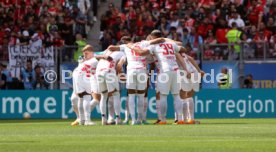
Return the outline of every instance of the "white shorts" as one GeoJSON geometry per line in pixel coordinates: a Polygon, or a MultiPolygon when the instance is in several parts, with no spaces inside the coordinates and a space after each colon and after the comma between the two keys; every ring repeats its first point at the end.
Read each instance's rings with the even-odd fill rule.
{"type": "Polygon", "coordinates": [[[77,94],[85,92],[90,94],[91,93],[91,89],[90,78],[85,76],[79,76],[76,81],[76,92],[77,94]]]}
{"type": "MultiPolygon", "coordinates": [[[[190,91],[195,90],[193,91],[198,92],[200,87],[200,80],[197,80],[198,76],[195,75],[194,78],[195,79],[185,79],[187,80],[182,79],[181,82],[181,88],[182,90],[187,92],[190,91]]],[[[197,73],[196,73],[195,74],[199,74],[197,73]]],[[[192,76],[193,78],[193,75],[192,76]]]]}
{"type": "Polygon", "coordinates": [[[92,75],[90,78],[91,92],[94,93],[99,93],[97,80],[96,75],[92,75]]]}
{"type": "Polygon", "coordinates": [[[138,69],[140,70],[133,69],[135,70],[131,70],[127,71],[127,75],[126,86],[127,89],[142,90],[145,90],[147,86],[148,76],[147,71],[143,69],[138,69]]]}
{"type": "Polygon", "coordinates": [[[174,94],[179,94],[181,86],[181,85],[180,81],[178,84],[177,79],[178,81],[177,76],[178,72],[176,71],[167,71],[169,72],[165,72],[158,74],[157,81],[157,90],[162,94],[168,95],[169,93],[174,94]]]}
{"type": "Polygon", "coordinates": [[[116,74],[117,73],[111,72],[110,73],[106,73],[98,75],[97,76],[98,92],[101,93],[105,92],[106,91],[111,92],[115,90],[115,88],[118,92],[119,90],[119,83],[118,78],[116,74]]]}

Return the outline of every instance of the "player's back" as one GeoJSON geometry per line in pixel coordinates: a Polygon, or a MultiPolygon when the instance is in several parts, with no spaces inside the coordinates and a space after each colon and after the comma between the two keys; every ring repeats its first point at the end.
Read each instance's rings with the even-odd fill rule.
{"type": "MultiPolygon", "coordinates": [[[[124,52],[126,56],[128,64],[127,67],[128,70],[133,69],[146,69],[146,67],[147,61],[146,56],[142,56],[137,53],[133,50],[129,48],[125,45],[121,45],[120,48],[120,50],[124,52]]],[[[138,42],[133,45],[136,47],[142,49],[147,48],[145,47],[149,46],[149,42],[145,41],[140,41],[142,42],[138,42]]]]}
{"type": "Polygon", "coordinates": [[[125,53],[121,52],[116,51],[114,52],[107,50],[104,52],[104,55],[109,56],[112,58],[112,61],[110,61],[103,59],[100,60],[96,69],[97,73],[98,72],[104,71],[107,72],[111,70],[113,70],[114,72],[116,64],[118,63],[120,59],[125,55],[123,54],[125,53]]]}
{"type": "Polygon", "coordinates": [[[178,70],[178,65],[176,61],[176,58],[175,53],[179,52],[179,48],[175,43],[171,42],[164,42],[162,43],[156,44],[149,47],[150,52],[155,55],[157,59],[160,66],[161,73],[162,72],[170,71],[174,71],[178,70]]]}

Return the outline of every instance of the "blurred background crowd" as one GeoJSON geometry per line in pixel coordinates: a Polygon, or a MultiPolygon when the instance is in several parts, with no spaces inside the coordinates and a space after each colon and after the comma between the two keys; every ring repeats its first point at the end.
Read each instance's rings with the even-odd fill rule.
{"type": "MultiPolygon", "coordinates": [[[[11,79],[7,67],[9,59],[8,47],[14,45],[26,45],[40,47],[47,47],[52,46],[59,49],[62,61],[72,62],[76,61],[81,52],[81,48],[92,41],[94,46],[98,44],[97,51],[105,50],[110,44],[117,44],[122,36],[129,35],[135,40],[143,40],[153,29],[157,29],[161,30],[164,36],[181,42],[189,50],[189,54],[199,61],[204,60],[211,60],[215,61],[226,60],[236,60],[240,59],[241,53],[245,59],[272,58],[276,57],[276,0],[122,0],[120,8],[114,5],[118,1],[92,0],[0,0],[0,60],[5,62],[1,63],[0,70],[1,74],[0,81],[0,88],[7,88],[7,84],[11,79]],[[93,35],[97,32],[99,32],[98,40],[89,39],[89,34],[93,35]],[[98,7],[105,3],[108,7],[98,12],[98,7]],[[98,27],[93,27],[96,22],[101,25],[98,27]]],[[[39,66],[34,65],[28,66],[32,61],[27,61],[26,65],[23,65],[21,75],[25,89],[47,88],[48,84],[39,81],[42,76],[34,76],[40,74],[39,66]]]]}
{"type": "Polygon", "coordinates": [[[206,60],[223,60],[228,59],[230,52],[232,59],[237,59],[239,52],[243,49],[247,58],[258,58],[263,57],[263,50],[265,50],[267,57],[276,57],[275,41],[276,37],[276,1],[270,0],[123,0],[121,9],[116,8],[111,2],[109,6],[109,10],[101,17],[101,30],[103,33],[101,38],[102,48],[105,49],[109,44],[116,43],[124,35],[128,35],[140,39],[144,39],[153,29],[157,29],[161,30],[164,36],[182,42],[184,46],[190,49],[193,56],[197,58],[199,54],[199,50],[204,50],[202,57],[206,60]],[[227,43],[233,44],[232,46],[218,45],[227,43]]]}

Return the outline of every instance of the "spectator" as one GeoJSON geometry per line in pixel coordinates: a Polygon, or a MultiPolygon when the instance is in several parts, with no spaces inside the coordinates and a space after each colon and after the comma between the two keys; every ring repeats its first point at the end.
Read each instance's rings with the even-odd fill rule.
{"type": "Polygon", "coordinates": [[[41,49],[42,47],[42,41],[39,36],[38,33],[35,33],[31,38],[30,42],[28,43],[30,43],[30,47],[33,48],[41,49]]]}
{"type": "Polygon", "coordinates": [[[3,89],[9,89],[10,85],[11,87],[12,81],[12,77],[11,73],[7,68],[7,63],[4,62],[0,64],[0,75],[1,73],[0,77],[1,76],[0,80],[1,78],[0,83],[0,88],[3,89]]]}
{"type": "Polygon", "coordinates": [[[246,77],[246,78],[243,83],[243,88],[245,88],[250,89],[255,88],[253,80],[253,78],[252,74],[248,74],[246,77]]]}
{"type": "Polygon", "coordinates": [[[170,32],[168,36],[166,37],[176,41],[181,41],[181,38],[179,33],[177,33],[176,29],[177,28],[173,26],[170,28],[170,32]]]}
{"type": "Polygon", "coordinates": [[[34,78],[32,83],[33,87],[33,89],[41,89],[45,90],[43,89],[48,89],[49,86],[50,85],[45,82],[43,72],[42,74],[40,66],[36,65],[38,66],[35,66],[34,70],[33,77],[34,78]]]}
{"type": "MultiPolygon", "coordinates": [[[[271,34],[276,34],[276,22],[273,17],[269,17],[268,20],[267,24],[267,28],[265,28],[273,33],[271,34]]],[[[275,17],[276,19],[276,14],[275,17]]]]}
{"type": "Polygon", "coordinates": [[[233,59],[238,59],[239,57],[240,52],[241,48],[240,50],[240,45],[238,43],[240,42],[241,30],[240,32],[237,28],[237,25],[234,21],[232,24],[232,29],[227,32],[226,37],[228,41],[228,43],[230,43],[231,44],[229,52],[231,55],[230,57],[233,59]]]}
{"type": "Polygon", "coordinates": [[[76,33],[80,33],[82,36],[86,36],[86,28],[87,20],[87,16],[81,12],[78,8],[74,7],[76,8],[73,9],[74,19],[76,23],[75,27],[75,31],[76,33]]]}
{"type": "Polygon", "coordinates": [[[0,90],[5,90],[6,89],[7,77],[5,73],[4,72],[4,66],[1,62],[0,67],[0,90]]]}
{"type": "Polygon", "coordinates": [[[76,42],[74,43],[76,43],[78,48],[77,49],[74,53],[74,61],[76,61],[77,63],[79,56],[83,55],[82,54],[82,51],[81,51],[84,46],[88,44],[87,43],[81,34],[76,34],[76,42]]]}
{"type": "Polygon", "coordinates": [[[30,40],[29,32],[26,30],[25,29],[22,33],[22,35],[20,39],[18,40],[20,40],[20,44],[23,45],[28,45],[30,40]]]}
{"type": "Polygon", "coordinates": [[[33,70],[32,66],[32,62],[31,60],[27,60],[26,67],[23,67],[21,70],[21,75],[20,75],[22,82],[23,80],[24,88],[27,90],[32,90],[33,88],[33,87],[32,83],[34,79],[33,76],[34,71],[33,70]]]}
{"type": "Polygon", "coordinates": [[[222,43],[226,44],[228,41],[226,35],[228,33],[229,29],[227,26],[226,21],[224,19],[220,18],[218,20],[218,25],[215,26],[217,26],[216,35],[217,41],[218,43],[222,43]]]}
{"type": "Polygon", "coordinates": [[[275,34],[271,37],[270,42],[270,53],[272,57],[276,57],[276,34],[275,34]]]}
{"type": "Polygon", "coordinates": [[[235,22],[236,23],[238,28],[242,29],[245,25],[244,21],[240,18],[240,16],[236,10],[232,13],[232,14],[231,18],[232,17],[228,22],[228,24],[231,28],[232,23],[235,22]]]}
{"type": "Polygon", "coordinates": [[[190,33],[188,36],[188,42],[191,46],[194,52],[198,52],[200,48],[200,47],[203,43],[203,38],[197,33],[195,28],[193,26],[190,33]]]}
{"type": "Polygon", "coordinates": [[[205,39],[205,43],[208,44],[216,44],[217,42],[216,38],[215,38],[212,30],[208,30],[207,38],[205,39]]]}
{"type": "Polygon", "coordinates": [[[252,39],[248,38],[246,34],[244,33],[243,32],[241,39],[242,44],[243,56],[245,59],[250,59],[254,58],[255,54],[255,50],[252,45],[252,39]]]}
{"type": "Polygon", "coordinates": [[[98,7],[98,0],[92,0],[93,4],[92,2],[93,8],[93,21],[96,22],[97,21],[98,7]]]}
{"type": "Polygon", "coordinates": [[[267,37],[263,31],[259,31],[255,36],[253,40],[256,44],[256,48],[254,49],[256,49],[255,53],[255,57],[263,57],[266,46],[267,42],[269,42],[269,38],[267,37]]]}
{"type": "Polygon", "coordinates": [[[259,27],[259,23],[261,22],[263,15],[264,11],[264,7],[259,0],[252,0],[250,4],[250,7],[248,9],[248,18],[250,22],[250,24],[254,25],[258,25],[256,26],[259,27]]]}
{"type": "Polygon", "coordinates": [[[222,89],[230,89],[232,85],[233,84],[229,82],[232,82],[230,81],[230,77],[228,71],[228,69],[226,68],[222,68],[221,71],[222,76],[218,83],[219,88],[222,89]]]}
{"type": "Polygon", "coordinates": [[[79,9],[82,14],[87,15],[91,6],[90,0],[78,0],[78,1],[77,5],[79,9]]]}
{"type": "Polygon", "coordinates": [[[189,39],[188,41],[188,36],[189,32],[188,29],[184,28],[183,31],[182,41],[182,45],[186,47],[188,43],[189,39]]]}

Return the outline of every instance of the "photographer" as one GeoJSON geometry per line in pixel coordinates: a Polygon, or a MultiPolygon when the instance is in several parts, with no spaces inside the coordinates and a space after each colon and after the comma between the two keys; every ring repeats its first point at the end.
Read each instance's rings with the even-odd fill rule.
{"type": "Polygon", "coordinates": [[[45,90],[43,89],[48,89],[49,85],[49,84],[44,81],[44,75],[41,71],[41,69],[39,65],[36,65],[34,69],[33,78],[34,78],[32,83],[33,87],[33,89],[41,90],[41,89],[45,90]]]}

